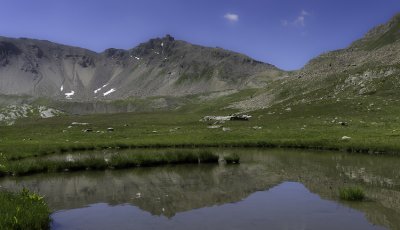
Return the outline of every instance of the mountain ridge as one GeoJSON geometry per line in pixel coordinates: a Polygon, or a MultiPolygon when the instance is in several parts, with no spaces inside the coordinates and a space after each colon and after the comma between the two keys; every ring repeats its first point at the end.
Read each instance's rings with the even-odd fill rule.
{"type": "Polygon", "coordinates": [[[60,100],[65,99],[89,100],[122,98],[131,96],[139,97],[172,95],[176,96],[240,88],[255,74],[267,71],[271,71],[271,76],[278,74],[282,71],[272,65],[257,61],[245,55],[226,50],[195,45],[175,39],[168,35],[164,37],[152,39],[133,48],[127,50],[110,48],[99,53],[86,49],[58,44],[44,40],[29,39],[23,38],[19,39],[0,37],[0,93],[5,94],[54,97],[60,100]],[[103,96],[97,96],[99,92],[103,92],[103,96]]]}
{"type": "MultiPolygon", "coordinates": [[[[39,75],[34,64],[35,59],[45,59],[50,56],[51,63],[43,70],[53,69],[53,72],[44,74],[51,84],[52,92],[48,93],[46,85],[35,85],[40,94],[24,94],[34,99],[24,99],[25,103],[29,104],[39,97],[47,98],[41,106],[49,106],[73,114],[151,111],[155,109],[176,109],[186,104],[208,101],[220,98],[229,98],[231,94],[236,99],[220,107],[244,111],[249,111],[268,108],[276,104],[288,103],[301,104],[317,100],[327,100],[345,98],[357,98],[375,94],[389,96],[397,95],[396,90],[400,83],[398,76],[400,72],[400,35],[381,46],[366,50],[364,45],[372,41],[380,40],[400,27],[400,13],[387,23],[373,28],[365,36],[343,49],[327,52],[309,61],[302,69],[294,71],[283,71],[270,64],[263,63],[242,54],[218,48],[205,47],[178,40],[169,35],[161,38],[154,38],[128,50],[111,48],[99,53],[77,47],[63,46],[53,43],[44,50],[36,45],[49,42],[40,40],[32,44],[25,44],[29,39],[20,40],[25,46],[25,51],[14,43],[6,44],[0,39],[0,65],[0,76],[3,77],[2,71],[14,61],[21,66],[16,71],[25,73],[25,78],[33,80],[24,82],[32,83],[39,75]],[[249,98],[247,93],[239,93],[245,89],[252,89],[254,93],[249,98]],[[55,72],[66,78],[48,78],[55,72]],[[14,58],[26,55],[25,59],[14,58]]],[[[17,95],[9,90],[14,87],[4,87],[4,79],[0,79],[0,95],[17,95]]],[[[3,105],[13,104],[16,99],[5,98],[3,105]]],[[[19,74],[15,78],[22,78],[19,74]]],[[[7,79],[11,82],[16,79],[7,79]]]]}

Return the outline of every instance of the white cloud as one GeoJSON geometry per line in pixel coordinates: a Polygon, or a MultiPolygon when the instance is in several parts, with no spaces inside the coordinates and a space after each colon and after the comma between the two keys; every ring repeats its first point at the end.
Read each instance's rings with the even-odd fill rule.
{"type": "Polygon", "coordinates": [[[306,25],[305,22],[305,17],[309,15],[309,13],[307,11],[303,10],[302,10],[300,14],[296,19],[294,22],[294,26],[295,25],[303,27],[306,25]]]}
{"type": "Polygon", "coordinates": [[[289,25],[300,27],[305,27],[306,25],[306,17],[310,15],[307,11],[303,10],[302,10],[296,19],[292,21],[284,20],[281,21],[282,26],[291,26],[289,25]]]}
{"type": "Polygon", "coordinates": [[[306,16],[310,15],[309,14],[307,11],[303,10],[301,11],[301,15],[306,16]]]}
{"type": "Polygon", "coordinates": [[[230,13],[226,13],[224,16],[224,18],[231,22],[235,22],[239,21],[239,16],[238,14],[230,13]]]}
{"type": "Polygon", "coordinates": [[[294,25],[304,27],[305,25],[305,17],[301,15],[302,16],[297,17],[295,21],[293,23],[294,25]]]}

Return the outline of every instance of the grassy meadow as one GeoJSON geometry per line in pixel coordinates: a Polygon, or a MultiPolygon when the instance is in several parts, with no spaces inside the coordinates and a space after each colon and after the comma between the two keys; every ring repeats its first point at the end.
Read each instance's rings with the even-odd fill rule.
{"type": "MultiPolygon", "coordinates": [[[[29,118],[18,120],[14,126],[2,126],[0,130],[0,150],[2,165],[6,162],[27,158],[59,153],[108,148],[172,147],[203,147],[210,146],[233,147],[286,147],[331,149],[371,153],[387,153],[396,154],[400,152],[400,101],[377,97],[344,99],[338,101],[334,99],[295,104],[290,102],[275,105],[269,108],[248,112],[253,117],[248,121],[227,121],[221,124],[216,124],[212,121],[202,122],[201,118],[207,115],[228,115],[238,111],[222,108],[238,94],[228,97],[216,100],[213,104],[191,104],[174,111],[162,111],[135,113],[105,114],[74,116],[63,116],[46,119],[39,119],[29,118]],[[72,125],[73,122],[88,123],[87,125],[72,125]],[[210,128],[211,125],[222,126],[218,128],[210,128]],[[230,129],[223,132],[223,127],[230,129]],[[108,132],[107,128],[114,128],[108,132]],[[345,136],[351,138],[341,139],[345,136]]],[[[238,93],[242,97],[256,92],[249,91],[238,93]]]]}

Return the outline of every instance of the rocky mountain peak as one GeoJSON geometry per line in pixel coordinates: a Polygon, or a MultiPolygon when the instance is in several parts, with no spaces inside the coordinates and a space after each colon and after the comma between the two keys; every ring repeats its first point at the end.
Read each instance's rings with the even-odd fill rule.
{"type": "Polygon", "coordinates": [[[164,37],[160,38],[154,38],[144,43],[142,43],[138,46],[132,49],[133,50],[135,50],[138,55],[146,55],[153,52],[154,50],[159,51],[172,46],[175,42],[175,38],[168,34],[164,37]]]}
{"type": "Polygon", "coordinates": [[[109,48],[107,49],[102,53],[104,53],[106,57],[110,58],[117,57],[123,57],[125,55],[126,51],[127,50],[113,48],[109,48]]]}
{"type": "Polygon", "coordinates": [[[164,41],[171,42],[175,40],[176,39],[169,34],[165,34],[167,35],[161,39],[164,41]]]}

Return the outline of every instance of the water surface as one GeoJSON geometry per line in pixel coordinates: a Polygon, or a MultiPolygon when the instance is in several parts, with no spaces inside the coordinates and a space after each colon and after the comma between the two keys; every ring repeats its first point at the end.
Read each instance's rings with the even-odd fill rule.
{"type": "MultiPolygon", "coordinates": [[[[45,195],[47,202],[54,211],[52,229],[385,229],[400,229],[400,174],[398,169],[400,158],[388,156],[374,156],[338,153],[285,150],[245,149],[213,149],[220,154],[237,153],[241,156],[241,165],[186,165],[93,172],[88,171],[71,173],[45,174],[16,178],[7,178],[0,180],[0,186],[15,191],[25,187],[45,195]],[[338,188],[348,186],[361,186],[366,192],[368,200],[363,202],[343,202],[338,199],[338,188]]],[[[136,151],[156,151],[154,150],[134,150],[132,154],[136,151]]]]}
{"type": "MultiPolygon", "coordinates": [[[[83,208],[57,212],[53,214],[53,229],[151,229],[265,229],[379,229],[383,228],[374,226],[367,221],[363,213],[330,201],[323,200],[317,195],[310,193],[302,184],[294,182],[285,182],[267,191],[256,192],[241,201],[209,207],[196,209],[179,213],[169,218],[163,215],[154,215],[130,204],[124,204],[113,206],[103,203],[96,204],[83,208]]],[[[162,213],[164,208],[160,207],[162,213]]]]}

